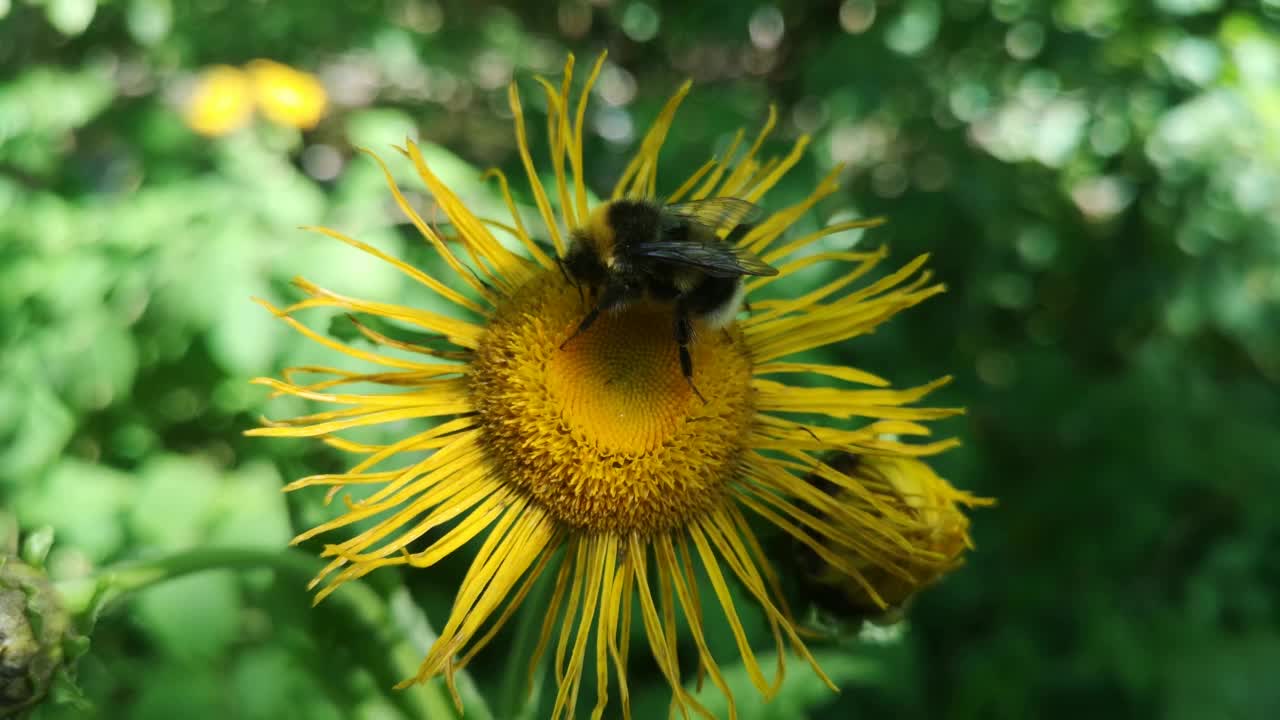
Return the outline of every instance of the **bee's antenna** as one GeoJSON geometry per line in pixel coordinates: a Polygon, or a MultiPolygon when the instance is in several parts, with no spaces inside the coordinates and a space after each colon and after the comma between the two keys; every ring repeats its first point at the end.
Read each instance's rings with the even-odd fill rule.
{"type": "MultiPolygon", "coordinates": [[[[439,220],[439,215],[441,207],[438,202],[433,204],[431,212],[431,217],[428,224],[436,235],[443,241],[445,237],[440,228],[442,224],[439,220]]],[[[487,290],[492,289],[492,286],[482,278],[471,265],[466,264],[464,265],[475,279],[478,282],[487,290]]],[[[445,221],[444,225],[449,226],[452,224],[445,221]]],[[[450,239],[458,240],[456,236],[450,239]]]]}
{"type": "Polygon", "coordinates": [[[564,279],[576,289],[580,298],[580,302],[585,302],[585,296],[584,296],[581,284],[573,279],[568,272],[565,264],[563,258],[556,257],[555,261],[564,279]]]}
{"type": "Polygon", "coordinates": [[[468,270],[473,276],[484,288],[488,289],[492,289],[491,285],[482,278],[479,275],[469,264],[465,266],[468,270]]]}

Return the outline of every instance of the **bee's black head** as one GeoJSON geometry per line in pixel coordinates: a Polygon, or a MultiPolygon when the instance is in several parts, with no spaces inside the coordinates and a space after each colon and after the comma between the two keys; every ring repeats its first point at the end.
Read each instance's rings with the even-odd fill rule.
{"type": "Polygon", "coordinates": [[[604,283],[607,277],[607,269],[592,243],[583,238],[578,238],[575,233],[574,241],[568,252],[560,262],[562,268],[573,283],[584,287],[596,287],[604,283]]]}

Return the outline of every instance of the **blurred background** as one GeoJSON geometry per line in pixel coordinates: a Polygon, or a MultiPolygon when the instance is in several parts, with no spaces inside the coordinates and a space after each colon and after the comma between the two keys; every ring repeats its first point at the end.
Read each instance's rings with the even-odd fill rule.
{"type": "MultiPolygon", "coordinates": [[[[775,103],[780,117],[770,151],[811,133],[812,152],[765,201],[776,207],[804,196],[833,165],[846,163],[841,190],[806,221],[815,227],[846,211],[892,219],[856,240],[864,247],[888,244],[899,263],[925,251],[949,292],[841,349],[843,359],[906,385],[955,373],[936,404],[966,404],[970,413],[939,428],[965,442],[935,464],[956,485],[1000,500],[973,515],[976,550],[965,567],[921,598],[896,636],[816,645],[845,691],[827,694],[800,669],[775,703],[759,704],[739,676],[745,718],[1280,717],[1280,502],[1280,1],[1101,0],[587,1],[530,4],[434,0],[364,0],[328,4],[213,0],[0,0],[0,503],[28,528],[51,524],[57,539],[48,564],[54,577],[73,577],[121,561],[199,545],[280,549],[297,530],[327,516],[316,493],[281,496],[284,479],[343,468],[349,460],[315,443],[241,438],[263,411],[266,393],[247,379],[333,356],[272,319],[249,296],[288,302],[294,274],[361,297],[395,299],[407,282],[390,268],[297,226],[324,223],[412,261],[425,255],[360,145],[381,151],[424,208],[432,206],[390,144],[417,137],[438,174],[481,210],[501,207],[479,173],[489,165],[507,169],[519,201],[531,206],[513,144],[505,85],[520,80],[531,129],[544,127],[545,105],[532,74],[558,75],[566,50],[587,65],[602,48],[610,52],[588,116],[587,161],[595,189],[609,188],[656,110],[685,76],[696,80],[662,157],[669,190],[744,127],[758,129],[775,103]]],[[[42,717],[201,718],[394,718],[408,714],[376,667],[381,645],[310,603],[300,579],[268,572],[217,571],[157,585],[101,619],[78,669],[82,692],[95,707],[42,707],[42,717]]],[[[379,598],[413,597],[428,619],[443,623],[465,557],[428,572],[372,578],[379,598]]],[[[638,717],[662,716],[669,694],[653,665],[636,660],[632,688],[638,717]]],[[[504,694],[506,632],[471,670],[480,695],[504,694]]]]}

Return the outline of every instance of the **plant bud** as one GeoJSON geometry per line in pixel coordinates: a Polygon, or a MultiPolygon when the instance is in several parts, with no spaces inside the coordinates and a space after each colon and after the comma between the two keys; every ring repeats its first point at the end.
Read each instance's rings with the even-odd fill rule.
{"type": "Polygon", "coordinates": [[[43,572],[11,556],[0,556],[0,717],[38,704],[49,691],[55,672],[63,663],[64,655],[62,643],[70,627],[70,620],[50,582],[43,572]]]}

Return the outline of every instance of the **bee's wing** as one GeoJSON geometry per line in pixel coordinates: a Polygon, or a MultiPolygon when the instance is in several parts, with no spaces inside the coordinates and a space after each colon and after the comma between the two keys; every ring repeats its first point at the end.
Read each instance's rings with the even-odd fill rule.
{"type": "Polygon", "coordinates": [[[664,212],[689,222],[715,231],[726,227],[731,229],[739,225],[757,222],[764,214],[761,208],[748,201],[731,197],[717,197],[664,206],[664,212]]]}
{"type": "Polygon", "coordinates": [[[746,249],[720,241],[705,242],[659,242],[641,243],[631,247],[630,252],[636,256],[645,257],[667,263],[696,269],[706,275],[721,278],[739,277],[744,275],[763,276],[778,275],[777,270],[746,249]]]}

